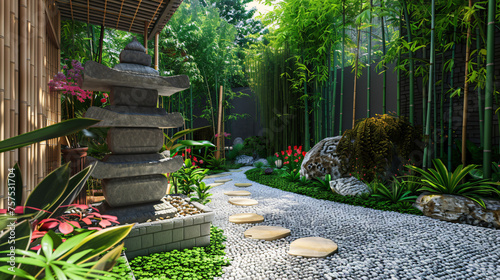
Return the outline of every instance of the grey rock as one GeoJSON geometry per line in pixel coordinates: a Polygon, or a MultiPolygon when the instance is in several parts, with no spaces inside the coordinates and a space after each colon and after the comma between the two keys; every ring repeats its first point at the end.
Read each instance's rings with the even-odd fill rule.
{"type": "Polygon", "coordinates": [[[107,142],[109,150],[113,153],[118,154],[126,154],[149,153],[156,153],[162,148],[163,142],[163,133],[161,129],[153,128],[123,128],[113,127],[108,131],[107,142]]]}
{"type": "Polygon", "coordinates": [[[128,72],[109,68],[103,65],[93,61],[87,61],[84,66],[83,77],[83,82],[81,86],[84,89],[98,91],[110,91],[114,86],[132,87],[158,90],[158,94],[162,96],[169,96],[175,93],[189,88],[190,84],[188,76],[184,75],[172,76],[165,77],[148,75],[128,72]]]}
{"type": "Polygon", "coordinates": [[[370,188],[366,184],[359,180],[354,177],[349,177],[347,178],[341,178],[330,181],[330,187],[332,190],[334,192],[344,196],[357,196],[361,195],[365,193],[370,193],[370,188]]]}
{"type": "Polygon", "coordinates": [[[235,158],[235,163],[238,164],[242,164],[248,166],[252,165],[254,161],[253,157],[245,155],[240,155],[235,158]]]}
{"type": "Polygon", "coordinates": [[[170,218],[174,217],[177,212],[177,209],[168,203],[164,198],[159,201],[137,205],[132,205],[124,207],[112,207],[105,201],[97,207],[97,208],[101,214],[111,215],[117,217],[120,224],[131,223],[140,223],[145,222],[148,220],[154,220],[160,218],[170,218]]]}
{"type": "Polygon", "coordinates": [[[131,42],[126,45],[124,49],[124,50],[128,50],[139,51],[145,53],[146,51],[145,47],[137,40],[136,36],[134,36],[131,42]]]}
{"type": "Polygon", "coordinates": [[[269,165],[268,161],[265,159],[257,159],[259,160],[255,160],[253,164],[254,164],[258,162],[262,162],[264,166],[265,166],[269,165]]]}
{"type": "Polygon", "coordinates": [[[116,154],[107,155],[103,158],[103,162],[110,163],[127,163],[134,162],[138,163],[145,162],[150,162],[165,161],[169,159],[169,157],[167,158],[165,154],[161,153],[155,153],[151,154],[143,154],[121,155],[114,155],[116,154]]]}
{"type": "Polygon", "coordinates": [[[422,211],[424,215],[441,220],[452,222],[459,222],[477,225],[481,224],[487,227],[491,225],[496,228],[500,228],[500,200],[483,198],[486,208],[482,208],[480,205],[465,197],[455,195],[443,194],[435,194],[423,193],[418,198],[414,204],[415,207],[422,211]]]}
{"type": "Polygon", "coordinates": [[[162,175],[145,175],[147,176],[126,177],[122,178],[108,179],[103,180],[103,193],[108,204],[112,207],[116,207],[153,202],[157,202],[166,195],[168,181],[166,177],[162,175]]]}
{"type": "MultiPolygon", "coordinates": [[[[147,175],[173,173],[183,166],[183,159],[179,156],[172,158],[168,158],[156,161],[145,161],[135,162],[127,161],[124,154],[120,159],[123,161],[100,162],[102,161],[97,162],[92,174],[93,177],[99,179],[105,179],[127,177],[134,176],[147,175]]],[[[138,155],[133,155],[134,157],[138,155]]]]}
{"type": "Polygon", "coordinates": [[[127,72],[129,72],[133,74],[142,74],[146,75],[159,76],[159,71],[151,67],[138,64],[128,63],[120,63],[116,65],[115,65],[113,69],[120,71],[127,72]]]}
{"type": "Polygon", "coordinates": [[[104,108],[94,107],[90,107],[85,114],[85,117],[94,119],[103,120],[92,127],[129,127],[162,128],[174,128],[183,126],[184,122],[181,114],[177,112],[172,113],[168,113],[162,108],[133,107],[125,106],[115,106],[111,105],[104,108]]]}
{"type": "Polygon", "coordinates": [[[269,175],[271,175],[273,172],[273,168],[267,168],[264,170],[264,174],[269,175]]]}
{"type": "Polygon", "coordinates": [[[148,107],[152,107],[156,108],[158,101],[158,91],[153,89],[146,89],[126,87],[113,87],[109,94],[109,100],[111,105],[135,106],[148,107]]]}
{"type": "Polygon", "coordinates": [[[150,66],[151,64],[151,56],[145,53],[140,51],[128,50],[124,50],[120,52],[119,60],[120,58],[120,63],[127,63],[138,64],[146,66],[150,66]]]}
{"type": "Polygon", "coordinates": [[[240,137],[236,137],[233,141],[233,146],[240,144],[244,144],[244,140],[240,137]]]}
{"type": "Polygon", "coordinates": [[[336,152],[337,146],[342,136],[337,136],[335,137],[325,138],[319,142],[309,151],[305,154],[300,171],[300,175],[310,180],[318,177],[324,179],[326,174],[330,174],[332,179],[336,179],[341,177],[340,166],[341,162],[336,152]]]}

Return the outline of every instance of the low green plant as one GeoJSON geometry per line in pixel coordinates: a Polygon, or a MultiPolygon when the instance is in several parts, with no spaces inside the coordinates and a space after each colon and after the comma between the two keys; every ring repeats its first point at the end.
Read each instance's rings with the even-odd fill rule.
{"type": "Polygon", "coordinates": [[[211,156],[204,160],[207,162],[207,168],[211,169],[212,170],[221,170],[228,171],[225,167],[225,159],[221,157],[221,158],[218,159],[213,156],[211,156]]]}
{"type": "Polygon", "coordinates": [[[182,168],[175,172],[171,174],[172,182],[174,184],[175,192],[176,193],[180,192],[185,195],[190,195],[193,190],[193,186],[200,183],[204,178],[209,170],[203,168],[199,168],[192,163],[191,159],[186,159],[182,168]]]}
{"type": "Polygon", "coordinates": [[[405,182],[400,182],[394,178],[393,182],[390,184],[391,188],[388,188],[383,184],[379,182],[370,185],[376,185],[375,191],[371,195],[382,200],[389,201],[392,203],[395,203],[407,201],[415,201],[418,196],[411,195],[412,191],[405,189],[405,182]]]}
{"type": "Polygon", "coordinates": [[[297,181],[301,184],[305,186],[310,184],[312,182],[309,180],[304,176],[300,176],[300,173],[298,172],[296,173],[299,173],[300,179],[297,181]]]}
{"type": "Polygon", "coordinates": [[[115,266],[113,266],[112,272],[118,276],[114,279],[116,280],[132,280],[132,271],[128,263],[124,257],[123,256],[118,258],[115,264],[115,266]]]}
{"type": "MultiPolygon", "coordinates": [[[[491,176],[492,181],[497,182],[499,182],[500,180],[500,165],[496,162],[492,162],[491,167],[491,176]]],[[[483,175],[483,168],[481,167],[479,167],[472,170],[471,169],[470,175],[475,179],[485,179],[483,175]]]]}
{"type": "Polygon", "coordinates": [[[284,176],[282,177],[291,182],[297,182],[301,179],[300,172],[298,171],[289,170],[291,171],[287,171],[282,175],[284,176]]]}
{"type": "Polygon", "coordinates": [[[472,164],[465,167],[461,164],[455,169],[453,173],[448,172],[447,167],[438,159],[433,160],[434,169],[431,168],[427,171],[426,171],[414,166],[405,166],[408,168],[422,175],[421,183],[421,187],[418,191],[427,191],[433,193],[458,195],[466,197],[477,203],[482,207],[485,208],[483,197],[495,194],[500,195],[500,191],[495,186],[500,185],[498,182],[492,182],[486,179],[465,181],[467,176],[477,165],[472,164]]]}
{"type": "Polygon", "coordinates": [[[331,176],[330,174],[326,174],[324,179],[319,177],[314,179],[313,184],[318,187],[326,190],[330,190],[331,189],[330,186],[331,176]]]}
{"type": "Polygon", "coordinates": [[[253,164],[256,168],[262,168],[264,165],[264,163],[260,161],[258,161],[253,164]]]}
{"type": "Polygon", "coordinates": [[[187,129],[180,131],[176,133],[171,137],[164,133],[165,143],[162,150],[168,150],[171,155],[177,153],[185,148],[195,146],[199,148],[204,147],[216,147],[211,142],[207,141],[182,140],[177,143],[175,142],[182,137],[195,131],[203,129],[210,126],[205,126],[207,127],[203,127],[191,129],[187,129]]]}
{"type": "Polygon", "coordinates": [[[268,166],[274,168],[276,168],[276,163],[275,165],[276,157],[274,156],[268,156],[266,159],[268,163],[268,166]]]}
{"type": "Polygon", "coordinates": [[[203,182],[197,182],[194,187],[192,187],[196,195],[197,196],[192,195],[190,195],[195,197],[191,197],[191,201],[195,201],[200,203],[204,205],[210,202],[211,201],[208,197],[212,196],[212,194],[208,192],[209,190],[213,188],[213,186],[207,185],[203,182]]]}
{"type": "Polygon", "coordinates": [[[226,252],[224,252],[225,246],[223,243],[226,239],[222,229],[212,226],[211,228],[210,245],[206,247],[197,247],[190,249],[185,249],[182,251],[175,250],[168,252],[158,253],[147,256],[139,256],[130,261],[130,265],[134,273],[137,280],[146,279],[174,279],[185,280],[202,279],[204,280],[213,279],[223,274],[222,267],[230,264],[228,259],[224,257],[226,252]]]}
{"type": "Polygon", "coordinates": [[[233,146],[232,150],[228,151],[225,155],[226,159],[228,160],[232,160],[236,159],[236,157],[240,155],[240,153],[244,146],[243,144],[237,144],[233,146]]]}
{"type": "Polygon", "coordinates": [[[275,170],[276,174],[272,174],[267,176],[263,176],[263,170],[254,168],[247,171],[245,173],[248,179],[268,186],[286,191],[309,196],[314,198],[327,200],[342,203],[380,210],[419,215],[423,215],[421,211],[412,207],[408,202],[401,202],[394,204],[387,201],[381,201],[373,197],[369,197],[365,198],[361,197],[344,196],[331,192],[333,191],[317,188],[312,188],[308,185],[303,185],[297,182],[291,182],[282,177],[285,171],[275,170]]]}
{"type": "Polygon", "coordinates": [[[251,136],[253,137],[246,138],[244,141],[244,146],[240,152],[241,154],[251,156],[257,156],[263,158],[267,156],[268,155],[266,145],[266,138],[261,136],[251,136]]]}

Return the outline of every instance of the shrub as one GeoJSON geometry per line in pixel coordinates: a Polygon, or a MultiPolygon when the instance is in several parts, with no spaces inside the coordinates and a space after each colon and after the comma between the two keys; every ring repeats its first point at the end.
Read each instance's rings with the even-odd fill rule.
{"type": "Polygon", "coordinates": [[[303,185],[299,183],[287,181],[282,175],[278,175],[280,170],[275,170],[278,174],[272,174],[267,176],[263,176],[263,171],[259,169],[252,169],[245,172],[248,179],[265,185],[286,191],[306,195],[314,198],[321,199],[343,203],[351,205],[355,205],[374,209],[419,215],[422,215],[421,211],[412,207],[407,203],[402,203],[402,202],[394,204],[386,201],[380,201],[374,198],[365,198],[359,197],[343,196],[334,193],[330,190],[321,189],[307,185],[303,185]]]}
{"type": "Polygon", "coordinates": [[[183,279],[187,280],[198,279],[213,279],[223,274],[222,267],[229,265],[229,260],[226,259],[224,250],[225,246],[223,243],[227,238],[223,235],[223,230],[216,227],[212,226],[210,232],[211,232],[210,243],[209,247],[197,247],[190,249],[185,249],[182,251],[175,250],[168,252],[158,253],[147,256],[139,256],[130,261],[130,265],[137,280],[144,279],[183,279]]]}
{"type": "Polygon", "coordinates": [[[371,181],[378,177],[385,178],[387,171],[392,165],[394,151],[401,158],[408,159],[412,151],[417,150],[416,140],[420,138],[420,133],[403,117],[398,118],[390,115],[385,114],[369,118],[358,120],[353,129],[345,131],[337,147],[337,152],[340,156],[341,160],[344,164],[341,167],[341,173],[357,175],[364,181],[371,181]]]}
{"type": "Polygon", "coordinates": [[[258,161],[254,163],[254,166],[257,168],[262,168],[264,165],[264,163],[260,161],[258,161]]]}
{"type": "Polygon", "coordinates": [[[232,150],[228,151],[225,155],[226,159],[231,160],[235,160],[237,156],[239,156],[242,149],[243,149],[244,145],[242,144],[238,144],[234,145],[232,150]]]}
{"type": "Polygon", "coordinates": [[[254,156],[254,154],[262,158],[264,158],[268,155],[266,145],[266,138],[264,137],[254,136],[252,137],[246,138],[244,141],[244,146],[242,150],[241,149],[241,154],[247,155],[250,156],[254,156]]]}
{"type": "Polygon", "coordinates": [[[393,203],[408,201],[414,202],[417,198],[417,196],[411,196],[412,191],[407,189],[404,181],[400,182],[394,178],[393,182],[390,184],[391,188],[387,188],[384,184],[378,182],[369,185],[372,187],[372,196],[376,197],[382,200],[389,201],[393,203]]]}

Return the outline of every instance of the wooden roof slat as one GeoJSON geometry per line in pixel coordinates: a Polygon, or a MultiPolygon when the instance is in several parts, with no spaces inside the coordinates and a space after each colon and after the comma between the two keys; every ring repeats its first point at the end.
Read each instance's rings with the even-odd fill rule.
{"type": "Polygon", "coordinates": [[[130,23],[129,33],[132,28],[132,26],[136,17],[137,13],[137,12],[139,9],[140,5],[142,1],[143,0],[139,0],[139,2],[137,6],[136,13],[135,11],[134,18],[132,20],[131,25],[130,23]]]}
{"type": "Polygon", "coordinates": [[[169,0],[168,4],[166,6],[155,23],[148,36],[148,40],[152,40],[152,39],[156,33],[160,32],[176,10],[178,6],[177,3],[181,4],[181,1],[179,1],[169,0]],[[172,15],[169,15],[169,12],[172,12],[172,15]],[[163,21],[164,22],[166,23],[162,25],[163,21]]]}

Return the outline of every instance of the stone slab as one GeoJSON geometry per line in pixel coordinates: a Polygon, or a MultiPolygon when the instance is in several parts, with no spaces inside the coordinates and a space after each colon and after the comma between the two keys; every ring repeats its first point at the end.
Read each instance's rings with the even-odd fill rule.
{"type": "Polygon", "coordinates": [[[158,91],[153,89],[148,89],[128,87],[113,87],[109,94],[109,101],[111,105],[126,106],[136,106],[149,107],[156,108],[158,101],[158,91]]]}
{"type": "Polygon", "coordinates": [[[139,74],[112,69],[93,61],[88,61],[84,64],[82,89],[97,91],[110,91],[115,86],[133,87],[150,89],[154,89],[158,90],[158,94],[162,96],[169,96],[175,93],[190,88],[189,76],[185,75],[169,76],[168,77],[139,74]]]}
{"type": "Polygon", "coordinates": [[[244,236],[248,238],[263,240],[270,241],[286,237],[286,236],[290,235],[291,231],[288,229],[282,227],[276,226],[254,226],[244,232],[244,236]]]}
{"type": "Polygon", "coordinates": [[[244,198],[234,197],[236,198],[231,198],[227,201],[231,204],[239,206],[248,206],[257,205],[258,203],[258,201],[253,199],[244,198]]]}
{"type": "Polygon", "coordinates": [[[236,223],[236,224],[251,223],[260,223],[264,221],[264,217],[261,215],[260,215],[253,213],[241,213],[239,214],[231,215],[229,218],[229,222],[236,223]]]}
{"type": "Polygon", "coordinates": [[[161,201],[136,205],[120,207],[111,207],[106,201],[97,206],[101,214],[117,216],[118,220],[120,224],[131,223],[140,223],[145,222],[148,220],[154,220],[161,217],[165,219],[174,217],[177,212],[178,211],[165,200],[159,200],[161,201]]]}
{"type": "Polygon", "coordinates": [[[222,183],[211,183],[213,184],[209,184],[206,186],[216,187],[224,184],[222,183]]]}
{"type": "MultiPolygon", "coordinates": [[[[181,156],[177,156],[173,158],[166,158],[162,160],[141,162],[129,162],[125,160],[118,162],[104,162],[100,161],[96,162],[96,166],[92,172],[92,177],[99,179],[106,179],[126,177],[148,175],[172,173],[180,169],[183,164],[183,160],[181,156]]],[[[122,155],[122,159],[126,157],[126,155],[122,155]]],[[[132,156],[138,156],[137,154],[132,156]]]]}
{"type": "Polygon", "coordinates": [[[226,174],[214,174],[216,175],[211,175],[205,176],[205,179],[217,178],[222,177],[229,176],[226,174]]]}
{"type": "Polygon", "coordinates": [[[153,128],[119,128],[113,127],[108,131],[107,140],[108,147],[111,152],[115,154],[135,154],[156,153],[163,147],[163,133],[161,129],[153,128]]]}
{"type": "Polygon", "coordinates": [[[296,256],[310,257],[323,258],[337,251],[339,246],[331,240],[319,237],[307,237],[305,238],[301,238],[294,241],[290,244],[290,249],[288,252],[288,254],[296,256]]]}
{"type": "Polygon", "coordinates": [[[248,187],[252,185],[251,183],[235,183],[234,185],[238,187],[248,187]]]}
{"type": "Polygon", "coordinates": [[[250,192],[246,191],[227,191],[229,192],[225,192],[224,194],[230,196],[250,196],[251,194],[250,192]]]}
{"type": "Polygon", "coordinates": [[[120,52],[119,60],[120,58],[120,63],[127,63],[140,64],[146,66],[151,66],[151,56],[141,51],[129,50],[124,50],[120,52]]]}
{"type": "Polygon", "coordinates": [[[230,181],[233,179],[222,179],[220,180],[216,180],[213,182],[218,183],[225,183],[230,181]]]}
{"type": "Polygon", "coordinates": [[[114,107],[109,106],[104,108],[94,107],[90,107],[85,114],[85,117],[100,120],[102,121],[91,127],[129,127],[172,128],[183,127],[184,121],[181,114],[177,112],[167,114],[163,108],[144,108],[150,112],[140,112],[144,110],[139,107],[128,107],[127,112],[118,106],[114,107]],[[118,109],[122,109],[119,112],[118,109]]]}
{"type": "Polygon", "coordinates": [[[168,181],[166,177],[162,175],[145,175],[147,176],[126,177],[122,178],[108,179],[103,180],[103,193],[109,206],[115,207],[139,204],[160,201],[165,195],[168,181]]]}

